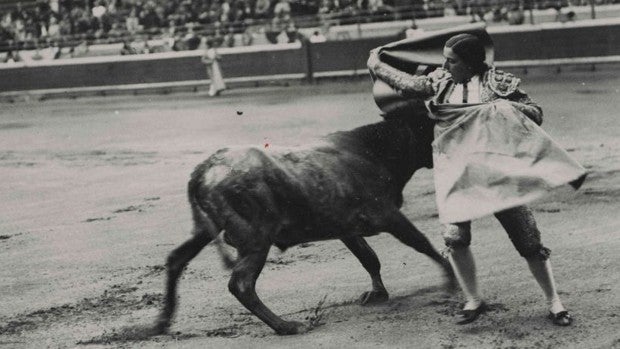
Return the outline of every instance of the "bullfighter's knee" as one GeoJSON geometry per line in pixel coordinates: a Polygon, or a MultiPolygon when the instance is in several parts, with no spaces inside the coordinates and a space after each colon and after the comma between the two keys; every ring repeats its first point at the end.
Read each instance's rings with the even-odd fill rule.
{"type": "Polygon", "coordinates": [[[462,223],[446,224],[443,227],[442,235],[447,248],[445,252],[450,253],[453,249],[464,248],[469,246],[471,242],[471,222],[460,222],[462,223]]]}
{"type": "Polygon", "coordinates": [[[549,258],[551,251],[542,245],[541,238],[541,234],[538,228],[534,217],[531,210],[526,206],[520,206],[496,213],[495,215],[506,231],[515,248],[521,256],[527,259],[534,259],[545,260],[549,258]]]}
{"type": "Polygon", "coordinates": [[[541,244],[531,247],[525,248],[521,248],[517,247],[517,250],[522,257],[528,260],[539,260],[543,261],[549,259],[551,252],[550,248],[545,247],[541,244]]]}

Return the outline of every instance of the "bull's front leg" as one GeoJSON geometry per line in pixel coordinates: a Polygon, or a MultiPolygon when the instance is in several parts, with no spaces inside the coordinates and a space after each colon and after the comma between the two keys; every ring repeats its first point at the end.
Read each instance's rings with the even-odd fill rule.
{"type": "Polygon", "coordinates": [[[400,211],[394,210],[389,216],[385,229],[403,243],[428,256],[440,265],[444,271],[446,280],[445,285],[446,291],[453,293],[456,289],[456,279],[449,261],[438,253],[424,234],[417,229],[400,211]]]}
{"type": "Polygon", "coordinates": [[[287,335],[303,333],[308,331],[309,327],[303,323],[291,321],[289,322],[285,321],[276,315],[262,303],[255,291],[255,284],[258,277],[264,266],[269,251],[269,247],[258,251],[239,251],[239,257],[237,265],[235,266],[228,286],[231,293],[250,311],[258,317],[275,331],[278,335],[287,335]]]}
{"type": "Polygon", "coordinates": [[[341,240],[358,259],[370,275],[372,282],[372,290],[363,293],[360,298],[360,301],[362,305],[385,302],[389,299],[389,295],[382,281],[380,273],[380,262],[375,253],[365,240],[361,237],[351,237],[342,239],[341,240]]]}

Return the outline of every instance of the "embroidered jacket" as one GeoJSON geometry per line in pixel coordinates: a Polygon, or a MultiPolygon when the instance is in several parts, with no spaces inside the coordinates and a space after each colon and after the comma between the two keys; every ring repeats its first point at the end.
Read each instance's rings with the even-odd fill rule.
{"type": "MultiPolygon", "coordinates": [[[[368,62],[368,67],[372,75],[379,78],[388,84],[402,96],[408,98],[431,99],[438,104],[446,103],[455,86],[451,75],[446,69],[438,68],[426,76],[416,76],[399,70],[379,60],[377,50],[372,50],[368,62]]],[[[540,126],[542,122],[542,110],[519,86],[521,80],[512,74],[490,67],[481,77],[482,87],[480,99],[484,103],[499,99],[504,99],[514,102],[513,105],[540,126]]]]}

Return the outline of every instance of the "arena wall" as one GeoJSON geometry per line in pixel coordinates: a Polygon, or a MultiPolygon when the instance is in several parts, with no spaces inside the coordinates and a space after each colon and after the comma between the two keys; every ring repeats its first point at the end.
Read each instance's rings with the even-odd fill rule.
{"type": "MultiPolygon", "coordinates": [[[[192,84],[205,83],[207,78],[200,51],[189,51],[127,56],[78,58],[45,62],[33,62],[0,65],[0,92],[12,92],[52,89],[106,88],[112,86],[129,86],[155,84],[192,84]]],[[[368,50],[395,40],[394,36],[340,41],[330,41],[321,43],[265,45],[246,47],[223,48],[218,51],[222,57],[221,62],[224,78],[229,81],[265,81],[277,79],[311,79],[315,77],[335,75],[365,74],[368,50]]],[[[542,64],[546,61],[565,62],[576,59],[582,62],[601,62],[601,58],[620,56],[620,19],[607,20],[593,20],[567,24],[553,23],[530,26],[490,27],[489,31],[496,49],[496,63],[511,62],[512,66],[524,65],[542,64]]]]}

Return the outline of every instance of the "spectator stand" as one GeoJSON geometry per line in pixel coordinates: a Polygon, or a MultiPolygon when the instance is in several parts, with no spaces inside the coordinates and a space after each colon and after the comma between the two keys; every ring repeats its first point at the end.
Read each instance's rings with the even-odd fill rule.
{"type": "Polygon", "coordinates": [[[300,41],[318,32],[328,41],[387,36],[403,31],[414,23],[422,30],[435,30],[476,21],[486,21],[489,26],[504,26],[525,23],[561,22],[569,24],[578,19],[620,17],[620,0],[363,0],[147,0],[143,1],[97,0],[25,0],[3,2],[0,6],[0,62],[12,62],[109,55],[178,51],[202,49],[204,45],[223,47],[290,43],[300,41]],[[591,6],[596,1],[596,10],[591,6]]]}

